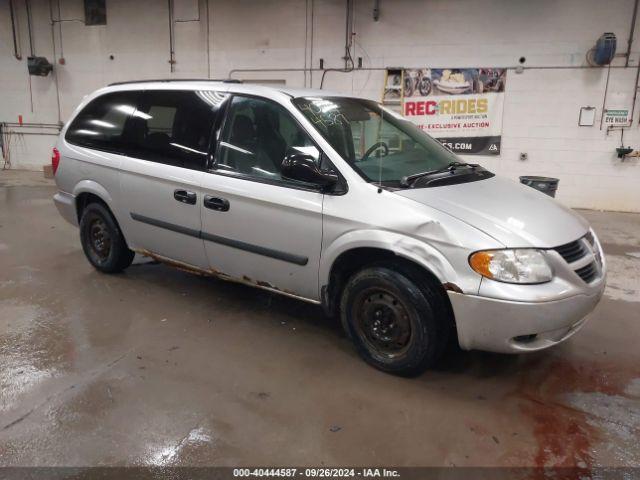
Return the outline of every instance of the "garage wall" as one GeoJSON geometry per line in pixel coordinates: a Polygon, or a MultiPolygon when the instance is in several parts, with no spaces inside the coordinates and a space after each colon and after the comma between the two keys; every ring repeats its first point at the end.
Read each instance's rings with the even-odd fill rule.
{"type": "MultiPolygon", "coordinates": [[[[380,21],[372,21],[373,0],[354,0],[354,58],[362,57],[364,67],[516,67],[519,57],[526,57],[524,73],[509,69],[505,97],[502,152],[499,157],[467,157],[502,175],[538,174],[560,177],[559,199],[570,206],[640,212],[640,161],[636,158],[617,160],[614,149],[621,143],[621,132],[599,127],[608,75],[605,106],[632,106],[640,47],[636,37],[627,69],[622,55],[614,60],[613,68],[586,68],[585,54],[603,32],[614,32],[618,38],[618,53],[626,52],[634,0],[540,0],[533,2],[506,0],[380,0],[380,21]],[[580,106],[597,107],[595,127],[577,127],[580,106]],[[520,160],[520,153],[527,153],[527,160],[520,160]]],[[[31,0],[34,52],[52,61],[64,58],[64,65],[56,64],[56,74],[44,78],[27,76],[26,67],[29,44],[24,0],[14,0],[22,61],[14,58],[8,0],[0,0],[0,121],[15,122],[20,114],[25,122],[50,123],[64,122],[84,95],[112,81],[149,78],[237,78],[245,80],[280,82],[293,86],[319,86],[322,72],[302,71],[324,60],[325,68],[343,68],[346,0],[174,0],[175,72],[170,71],[168,2],[158,0],[107,0],[107,26],[85,26],[82,0],[31,0]],[[275,71],[246,72],[241,69],[271,69],[275,71]]],[[[330,72],[325,75],[324,88],[380,99],[384,72],[364,70],[350,73],[330,72]]],[[[15,135],[12,142],[12,168],[38,169],[48,161],[55,136],[15,135]]],[[[624,144],[640,149],[639,107],[632,126],[624,131],[624,144]]],[[[15,132],[51,132],[47,128],[14,128],[15,132]]]]}

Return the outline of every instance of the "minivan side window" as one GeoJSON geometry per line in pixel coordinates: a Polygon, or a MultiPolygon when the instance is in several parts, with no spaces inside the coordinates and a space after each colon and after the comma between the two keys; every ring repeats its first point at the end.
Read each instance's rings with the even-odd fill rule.
{"type": "Polygon", "coordinates": [[[137,102],[137,93],[128,91],[107,93],[93,100],[77,115],[68,128],[65,139],[70,143],[81,146],[120,153],[126,150],[126,140],[123,134],[126,123],[131,114],[135,111],[137,102]]]}
{"type": "Polygon", "coordinates": [[[281,165],[286,153],[292,149],[303,151],[319,157],[319,153],[309,136],[298,124],[285,108],[271,101],[250,97],[234,96],[231,103],[220,139],[215,168],[229,173],[269,180],[281,180],[281,165]]]}
{"type": "Polygon", "coordinates": [[[137,109],[127,127],[127,136],[131,141],[131,149],[129,155],[146,160],[190,169],[205,170],[213,130],[220,113],[220,107],[228,95],[219,92],[207,91],[151,90],[143,93],[137,109]]]}

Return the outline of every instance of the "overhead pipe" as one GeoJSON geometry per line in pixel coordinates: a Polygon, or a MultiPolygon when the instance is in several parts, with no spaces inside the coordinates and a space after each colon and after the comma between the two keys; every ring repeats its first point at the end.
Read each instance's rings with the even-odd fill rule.
{"type": "Polygon", "coordinates": [[[30,0],[25,0],[25,4],[27,15],[28,35],[29,39],[30,51],[31,58],[35,56],[34,52],[33,41],[32,27],[31,20],[31,11],[30,0]]]}
{"type": "MultiPolygon", "coordinates": [[[[346,24],[345,43],[344,68],[341,69],[337,68],[320,68],[319,70],[323,72],[321,77],[320,88],[321,90],[323,87],[325,77],[328,72],[350,73],[354,71],[355,65],[351,54],[351,50],[353,43],[353,35],[355,34],[353,31],[353,0],[346,0],[346,24]]],[[[311,69],[312,72],[315,69],[311,69]]]]}
{"type": "Polygon", "coordinates": [[[304,51],[304,88],[307,88],[307,77],[308,55],[308,51],[309,21],[309,0],[305,0],[305,28],[304,51]]]}
{"type": "Polygon", "coordinates": [[[634,85],[634,93],[632,102],[632,106],[630,120],[631,124],[633,123],[633,119],[635,110],[636,103],[638,91],[639,85],[638,87],[638,82],[640,78],[640,61],[636,69],[636,73],[634,85]]]}
{"type": "Polygon", "coordinates": [[[23,56],[19,53],[18,44],[18,37],[16,29],[16,24],[15,13],[13,4],[13,0],[9,0],[10,17],[11,21],[12,31],[14,50],[14,55],[17,60],[21,60],[23,56]]]}
{"type": "Polygon", "coordinates": [[[57,18],[54,18],[54,16],[52,0],[49,0],[49,4],[50,24],[52,28],[52,38],[54,49],[54,57],[56,57],[55,46],[55,24],[58,24],[58,33],[60,49],[59,55],[57,57],[57,62],[61,64],[66,63],[64,55],[63,38],[63,31],[62,24],[65,22],[77,22],[86,26],[85,20],[77,18],[62,19],[60,0],[57,0],[57,18]]]}
{"type": "Polygon", "coordinates": [[[169,61],[170,67],[170,71],[172,74],[175,70],[175,51],[174,28],[174,19],[173,0],[168,0],[168,5],[169,27],[169,49],[170,57],[169,61]]]}
{"type": "MultiPolygon", "coordinates": [[[[25,5],[27,16],[28,35],[30,48],[30,57],[35,57],[33,43],[33,37],[31,20],[31,9],[30,0],[25,0],[25,5]]],[[[32,114],[34,111],[34,107],[32,86],[32,82],[31,75],[28,75],[29,96],[30,102],[30,110],[32,114]]]]}
{"type": "Polygon", "coordinates": [[[604,94],[603,96],[601,112],[600,126],[600,130],[602,130],[603,126],[603,122],[605,113],[606,102],[608,90],[609,80],[610,79],[611,63],[609,63],[608,66],[605,84],[604,94]]]}
{"type": "Polygon", "coordinates": [[[351,51],[353,35],[353,5],[352,0],[346,0],[346,20],[345,43],[345,54],[343,58],[345,63],[344,66],[344,70],[353,69],[353,60],[351,55],[351,51]],[[351,65],[349,68],[349,61],[351,61],[351,65]]]}
{"type": "Polygon", "coordinates": [[[211,72],[210,49],[210,23],[209,4],[209,0],[205,0],[206,4],[206,19],[207,23],[206,28],[206,37],[207,59],[207,78],[211,78],[211,72]]]}
{"type": "MultiPolygon", "coordinates": [[[[638,7],[640,0],[635,0],[633,10],[627,49],[625,56],[625,64],[623,68],[628,68],[634,38],[638,7]]],[[[631,126],[633,122],[638,92],[638,82],[640,78],[640,61],[639,59],[636,69],[636,73],[634,81],[632,105],[630,116],[630,123],[626,126],[620,126],[621,130],[621,143],[622,141],[624,128],[631,126]]],[[[602,129],[602,124],[604,117],[607,94],[611,64],[609,64],[609,69],[607,73],[602,109],[601,118],[600,129],[602,129]]],[[[608,125],[607,132],[616,127],[609,126],[608,125]]]]}
{"type": "MultiPolygon", "coordinates": [[[[63,36],[62,26],[62,22],[60,21],[58,23],[59,36],[60,46],[60,58],[61,62],[64,62],[63,36]]],[[[61,11],[60,0],[57,0],[57,6],[58,20],[62,20],[61,19],[61,11]]],[[[50,6],[51,4],[51,0],[50,1],[50,6]]],[[[52,20],[53,22],[53,17],[52,20]]]]}
{"type": "MultiPolygon", "coordinates": [[[[62,117],[59,82],[57,69],[54,69],[53,76],[55,83],[56,92],[57,112],[58,124],[62,126],[62,117]]],[[[56,51],[55,32],[55,22],[53,16],[53,9],[52,0],[49,0],[49,7],[50,19],[51,33],[52,49],[55,63],[57,55],[56,51]]],[[[60,60],[64,59],[62,48],[62,32],[61,23],[59,23],[60,31],[60,60]]],[[[58,0],[58,19],[60,22],[60,1],[58,0]]]]}
{"type": "MultiPolygon", "coordinates": [[[[353,69],[349,70],[337,69],[313,68],[236,68],[230,70],[226,79],[233,79],[233,76],[240,73],[269,73],[308,72],[323,72],[323,77],[328,72],[350,73],[354,71],[353,69]]],[[[495,67],[498,68],[503,68],[506,70],[563,70],[578,70],[599,69],[603,68],[599,66],[581,65],[565,66],[532,66],[524,67],[520,66],[510,67],[495,67]]],[[[408,70],[425,68],[424,66],[418,67],[364,67],[356,69],[359,71],[384,71],[388,69],[408,69],[408,70]]],[[[609,65],[609,68],[616,69],[621,69],[628,68],[621,65],[609,65]]],[[[450,67],[430,67],[433,68],[452,68],[450,67]]],[[[321,80],[321,89],[323,84],[321,80]]]]}
{"type": "Polygon", "coordinates": [[[20,135],[18,136],[29,135],[52,136],[59,136],[59,132],[20,132],[12,130],[7,130],[6,133],[11,134],[20,135]]]}
{"type": "Polygon", "coordinates": [[[52,47],[54,60],[54,64],[57,58],[56,50],[55,33],[55,22],[53,16],[53,9],[52,0],[49,0],[49,9],[50,19],[51,35],[52,47]]]}
{"type": "MultiPolygon", "coordinates": [[[[497,68],[503,68],[506,70],[515,70],[521,68],[525,70],[578,70],[599,69],[603,68],[599,66],[579,65],[567,65],[563,66],[534,66],[494,67],[497,68]]],[[[305,70],[304,68],[235,68],[230,70],[226,79],[231,79],[235,74],[242,73],[256,73],[301,72],[305,70]]],[[[424,68],[424,66],[417,67],[413,66],[402,67],[392,66],[384,67],[364,67],[356,69],[359,71],[383,71],[389,69],[417,69],[424,68]]],[[[320,72],[328,69],[314,68],[307,68],[306,71],[320,72]]],[[[624,65],[611,65],[611,69],[624,69],[624,65]]],[[[430,67],[433,68],[453,68],[449,66],[447,67],[430,67]]],[[[339,69],[337,71],[343,71],[339,69]]]]}
{"type": "Polygon", "coordinates": [[[21,128],[52,128],[59,129],[61,128],[60,124],[48,123],[43,123],[25,122],[21,123],[15,122],[2,122],[5,126],[21,128]]]}
{"type": "Polygon", "coordinates": [[[638,7],[640,0],[635,0],[634,5],[631,23],[630,32],[628,40],[628,44],[625,61],[625,67],[629,67],[629,63],[635,30],[636,21],[638,9],[638,7]]]}
{"type": "Polygon", "coordinates": [[[310,46],[310,53],[309,51],[310,59],[310,64],[311,68],[308,69],[309,73],[310,81],[309,83],[311,88],[313,88],[313,73],[314,51],[314,29],[315,31],[314,22],[314,0],[311,0],[311,23],[310,46]]]}
{"type": "MultiPolygon", "coordinates": [[[[198,14],[197,18],[183,19],[175,19],[174,3],[173,0],[168,0],[169,30],[169,49],[170,57],[169,61],[170,65],[170,71],[175,73],[175,24],[180,23],[201,22],[201,16],[200,5],[198,2],[198,14]]],[[[207,26],[206,30],[207,44],[207,62],[210,66],[209,39],[209,0],[206,0],[206,12],[207,26]]],[[[210,77],[210,72],[208,72],[207,77],[210,77]]]]}

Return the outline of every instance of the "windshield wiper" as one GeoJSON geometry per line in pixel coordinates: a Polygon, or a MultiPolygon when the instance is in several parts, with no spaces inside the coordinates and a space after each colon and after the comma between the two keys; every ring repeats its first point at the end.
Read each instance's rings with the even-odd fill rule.
{"type": "Polygon", "coordinates": [[[404,187],[409,187],[413,182],[419,178],[449,171],[450,172],[454,172],[457,168],[464,167],[468,167],[474,169],[480,165],[478,164],[471,164],[463,162],[454,161],[449,163],[446,167],[441,168],[418,173],[408,176],[402,177],[400,181],[400,185],[404,187]]]}

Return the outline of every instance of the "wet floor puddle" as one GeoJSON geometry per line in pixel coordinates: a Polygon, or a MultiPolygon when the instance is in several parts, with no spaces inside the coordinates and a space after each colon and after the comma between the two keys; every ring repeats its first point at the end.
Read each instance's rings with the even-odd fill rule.
{"type": "Polygon", "coordinates": [[[564,359],[551,358],[524,375],[517,393],[521,398],[521,410],[532,422],[536,448],[533,460],[536,467],[573,467],[588,473],[593,467],[640,465],[640,370],[635,366],[626,370],[619,365],[582,361],[578,364],[564,359]]]}
{"type": "Polygon", "coordinates": [[[37,305],[22,303],[12,300],[0,300],[0,355],[0,414],[13,408],[20,402],[23,395],[43,382],[61,375],[71,364],[74,354],[74,349],[66,334],[66,330],[56,322],[56,316],[49,311],[37,305]]]}

